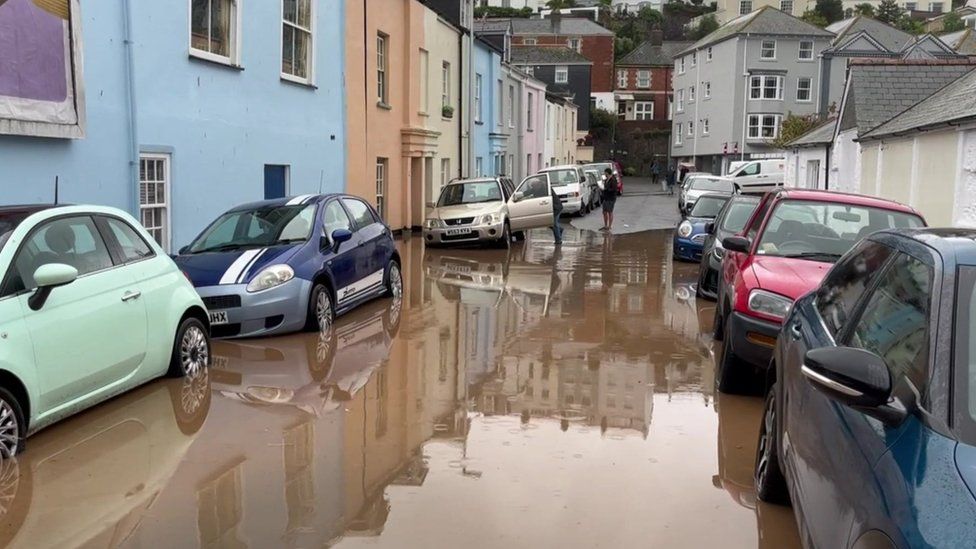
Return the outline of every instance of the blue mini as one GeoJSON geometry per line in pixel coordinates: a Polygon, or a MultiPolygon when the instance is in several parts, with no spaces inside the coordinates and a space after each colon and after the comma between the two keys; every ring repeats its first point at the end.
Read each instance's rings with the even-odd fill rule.
{"type": "Polygon", "coordinates": [[[299,196],[245,204],[227,211],[211,224],[188,246],[184,247],[174,259],[198,291],[209,311],[213,336],[226,338],[264,336],[325,327],[337,316],[383,294],[398,299],[402,296],[402,274],[391,231],[372,207],[360,198],[341,194],[299,196]]]}
{"type": "Polygon", "coordinates": [[[726,194],[708,194],[700,197],[691,211],[678,226],[673,236],[673,257],[678,260],[699,262],[701,258],[704,244],[707,238],[707,224],[713,221],[731,196],[726,194]]]}

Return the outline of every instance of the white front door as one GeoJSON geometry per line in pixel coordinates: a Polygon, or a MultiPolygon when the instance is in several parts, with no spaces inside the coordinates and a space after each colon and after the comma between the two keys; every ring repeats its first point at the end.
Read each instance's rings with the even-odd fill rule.
{"type": "Polygon", "coordinates": [[[806,182],[806,188],[811,189],[819,189],[820,160],[818,159],[807,161],[806,182]]]}

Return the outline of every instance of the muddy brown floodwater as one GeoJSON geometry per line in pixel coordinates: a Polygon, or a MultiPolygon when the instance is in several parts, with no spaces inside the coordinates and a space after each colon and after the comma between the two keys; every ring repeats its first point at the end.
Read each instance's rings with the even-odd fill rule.
{"type": "Polygon", "coordinates": [[[379,300],[343,316],[328,333],[216,343],[209,377],[154,382],[31,437],[26,452],[0,470],[0,544],[21,547],[376,547],[798,547],[791,509],[757,504],[752,485],[752,469],[761,404],[758,398],[715,395],[713,346],[709,333],[713,306],[694,299],[697,265],[671,263],[669,231],[610,236],[572,230],[560,250],[541,231],[510,250],[425,250],[417,237],[400,242],[406,286],[402,301],[379,300]]]}

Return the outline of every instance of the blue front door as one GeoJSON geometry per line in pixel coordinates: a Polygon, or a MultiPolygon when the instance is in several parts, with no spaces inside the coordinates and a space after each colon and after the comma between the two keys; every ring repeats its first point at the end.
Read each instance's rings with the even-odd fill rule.
{"type": "Polygon", "coordinates": [[[264,199],[284,198],[287,193],[287,165],[264,165],[264,199]]]}

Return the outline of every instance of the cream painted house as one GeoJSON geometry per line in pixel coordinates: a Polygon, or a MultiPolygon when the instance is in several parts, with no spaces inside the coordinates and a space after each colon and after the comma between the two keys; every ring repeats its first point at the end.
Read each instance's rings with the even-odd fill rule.
{"type": "Polygon", "coordinates": [[[460,31],[432,10],[425,8],[424,27],[424,54],[428,58],[427,85],[422,85],[421,93],[427,93],[427,127],[439,133],[434,160],[434,178],[428,180],[423,192],[424,200],[431,207],[439,196],[441,187],[459,176],[461,168],[461,125],[458,121],[468,109],[464,109],[462,103],[465,99],[462,95],[462,74],[458,71],[461,64],[461,51],[459,45],[460,31]]]}
{"type": "Polygon", "coordinates": [[[547,92],[545,101],[546,115],[546,132],[544,152],[545,167],[572,164],[576,164],[578,157],[576,135],[576,120],[578,108],[573,102],[563,97],[547,92]]]}

